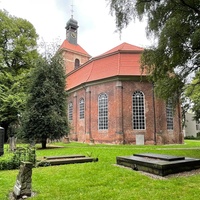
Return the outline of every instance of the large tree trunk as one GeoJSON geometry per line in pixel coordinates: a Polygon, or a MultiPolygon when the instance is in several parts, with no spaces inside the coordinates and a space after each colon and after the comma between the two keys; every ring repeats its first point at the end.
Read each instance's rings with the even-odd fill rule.
{"type": "Polygon", "coordinates": [[[46,149],[47,139],[46,137],[43,137],[41,142],[42,144],[42,149],[46,149]]]}

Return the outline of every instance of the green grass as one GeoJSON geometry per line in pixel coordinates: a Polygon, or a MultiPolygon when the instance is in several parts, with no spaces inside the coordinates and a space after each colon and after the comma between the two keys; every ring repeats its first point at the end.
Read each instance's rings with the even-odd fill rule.
{"type": "MultiPolygon", "coordinates": [[[[148,152],[200,158],[200,141],[186,140],[184,145],[145,146],[125,145],[102,145],[104,144],[93,145],[74,143],[67,144],[59,143],[53,144],[56,145],[63,146],[63,148],[58,148],[42,150],[38,149],[36,152],[38,158],[45,156],[61,155],[80,154],[89,155],[100,158],[98,162],[78,164],[74,164],[57,166],[34,168],[32,176],[32,189],[36,194],[36,196],[30,199],[36,200],[117,200],[194,200],[199,199],[200,193],[200,174],[184,177],[175,177],[163,179],[153,179],[137,171],[125,168],[115,166],[116,162],[116,156],[124,155],[130,155],[134,153],[141,153],[148,152]]],[[[0,200],[8,200],[8,192],[12,191],[15,183],[18,172],[18,170],[11,170],[9,171],[0,171],[0,200]]]]}

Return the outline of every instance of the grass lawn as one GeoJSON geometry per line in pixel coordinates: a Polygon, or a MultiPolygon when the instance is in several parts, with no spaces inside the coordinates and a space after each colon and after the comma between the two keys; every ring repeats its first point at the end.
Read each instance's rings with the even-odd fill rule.
{"type": "MultiPolygon", "coordinates": [[[[139,172],[129,169],[116,166],[116,156],[132,155],[134,153],[143,153],[147,152],[200,158],[200,141],[194,141],[186,140],[184,145],[145,146],[127,145],[102,145],[104,144],[93,145],[74,143],[65,144],[61,143],[55,143],[54,145],[62,146],[62,148],[55,148],[43,150],[39,149],[36,152],[38,157],[58,155],[82,154],[100,158],[98,162],[78,164],[74,164],[35,168],[33,169],[32,180],[32,189],[37,195],[29,199],[38,200],[180,200],[195,200],[200,199],[200,174],[195,174],[191,176],[177,176],[161,179],[154,179],[139,172]]],[[[8,193],[13,190],[17,175],[19,170],[11,170],[9,171],[0,171],[0,200],[8,200],[8,193]]]]}

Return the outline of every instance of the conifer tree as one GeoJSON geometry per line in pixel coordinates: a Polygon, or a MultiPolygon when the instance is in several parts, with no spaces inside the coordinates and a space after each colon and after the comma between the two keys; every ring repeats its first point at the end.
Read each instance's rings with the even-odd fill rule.
{"type": "Polygon", "coordinates": [[[45,58],[41,58],[37,65],[37,67],[33,73],[31,81],[29,96],[27,101],[26,110],[24,117],[23,126],[23,130],[24,136],[28,139],[30,143],[41,142],[42,148],[46,148],[47,139],[58,139],[63,136],[68,134],[67,111],[67,103],[65,87],[66,85],[65,76],[65,72],[62,59],[60,55],[57,54],[50,59],[45,58]]]}

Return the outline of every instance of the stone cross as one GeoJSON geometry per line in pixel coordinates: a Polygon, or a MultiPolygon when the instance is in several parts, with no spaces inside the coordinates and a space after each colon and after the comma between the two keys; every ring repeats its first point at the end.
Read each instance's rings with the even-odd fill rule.
{"type": "Polygon", "coordinates": [[[32,186],[32,163],[30,162],[21,162],[19,173],[17,176],[17,179],[14,187],[13,194],[16,199],[17,199],[24,196],[30,197],[32,192],[31,190],[32,186]]]}

